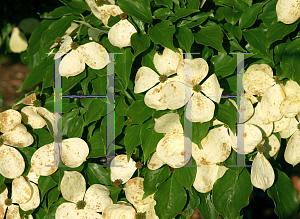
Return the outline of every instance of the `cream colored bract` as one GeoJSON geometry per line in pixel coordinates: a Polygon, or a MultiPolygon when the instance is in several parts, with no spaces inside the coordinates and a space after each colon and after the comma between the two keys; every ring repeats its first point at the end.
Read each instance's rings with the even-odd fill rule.
{"type": "Polygon", "coordinates": [[[15,53],[20,53],[26,50],[28,46],[28,43],[26,38],[25,35],[21,32],[20,31],[18,27],[14,27],[12,31],[12,34],[10,38],[9,45],[11,51],[15,53]]]}
{"type": "Polygon", "coordinates": [[[278,23],[280,21],[286,24],[291,24],[298,20],[300,17],[300,2],[297,0],[278,0],[278,1],[276,5],[276,11],[278,19],[278,23]]]}

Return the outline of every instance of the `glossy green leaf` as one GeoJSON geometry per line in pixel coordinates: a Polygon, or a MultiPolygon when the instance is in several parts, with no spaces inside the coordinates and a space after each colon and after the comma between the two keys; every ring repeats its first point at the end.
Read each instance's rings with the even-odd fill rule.
{"type": "Polygon", "coordinates": [[[142,53],[142,66],[145,66],[150,68],[155,71],[157,71],[154,65],[153,60],[154,56],[156,52],[156,50],[152,49],[149,48],[149,49],[142,53]]]}
{"type": "Polygon", "coordinates": [[[0,185],[2,185],[4,183],[5,179],[5,178],[1,173],[0,176],[0,185]]]}
{"type": "Polygon", "coordinates": [[[245,155],[241,154],[238,154],[235,150],[231,149],[231,153],[227,160],[225,162],[226,167],[227,167],[232,170],[236,171],[238,175],[242,170],[243,170],[246,164],[245,161],[245,155]]]}
{"type": "Polygon", "coordinates": [[[187,2],[187,8],[192,9],[197,9],[198,10],[200,6],[201,1],[197,0],[190,0],[188,1],[187,2]]]}
{"type": "Polygon", "coordinates": [[[200,202],[200,198],[197,194],[194,188],[192,188],[191,191],[187,191],[187,195],[188,195],[187,199],[187,203],[185,207],[182,212],[184,213],[181,216],[180,214],[180,219],[187,219],[191,217],[197,207],[199,206],[200,202]]]}
{"type": "Polygon", "coordinates": [[[38,185],[40,193],[41,200],[43,200],[44,197],[47,192],[56,186],[57,186],[57,183],[50,177],[52,176],[40,176],[38,180],[38,185]]]}
{"type": "Polygon", "coordinates": [[[270,26],[275,20],[275,22],[277,21],[277,17],[276,8],[277,1],[269,1],[264,5],[262,13],[258,15],[258,19],[262,20],[265,25],[270,26]]]}
{"type": "Polygon", "coordinates": [[[174,35],[178,40],[182,48],[183,49],[187,52],[189,53],[194,42],[194,35],[190,29],[186,27],[179,27],[178,29],[178,33],[174,35]]]}
{"type": "Polygon", "coordinates": [[[190,28],[198,26],[204,22],[209,16],[212,13],[206,13],[202,12],[192,17],[193,20],[187,20],[185,19],[178,22],[177,27],[186,27],[190,28]]]}
{"type": "Polygon", "coordinates": [[[86,112],[85,120],[84,122],[84,126],[85,126],[91,123],[91,122],[100,120],[101,116],[107,115],[106,114],[106,104],[103,100],[96,98],[94,99],[93,99],[91,103],[86,112]]]}
{"type": "Polygon", "coordinates": [[[62,94],[63,94],[71,89],[84,78],[86,77],[86,71],[83,71],[82,73],[76,76],[67,78],[66,77],[62,77],[62,94]]]}
{"type": "Polygon", "coordinates": [[[143,183],[144,189],[144,198],[156,192],[160,184],[164,182],[169,177],[171,173],[169,167],[166,165],[165,165],[160,168],[156,170],[151,170],[147,168],[144,175],[145,175],[143,183]]]}
{"type": "Polygon", "coordinates": [[[78,115],[76,111],[71,111],[71,112],[62,116],[62,135],[66,135],[68,138],[72,138],[77,137],[81,138],[83,131],[83,126],[84,122],[83,117],[78,115]]]}
{"type": "Polygon", "coordinates": [[[131,15],[139,19],[148,23],[152,23],[152,16],[150,4],[150,1],[146,0],[134,1],[136,0],[119,0],[118,3],[118,4],[123,12],[129,15],[131,15]]]}
{"type": "Polygon", "coordinates": [[[174,13],[168,8],[160,8],[155,11],[154,12],[154,16],[159,19],[164,20],[168,19],[167,18],[167,17],[172,16],[174,16],[174,13]]]}
{"type": "Polygon", "coordinates": [[[49,192],[47,196],[48,210],[54,202],[57,201],[61,192],[58,189],[58,187],[53,187],[55,188],[52,188],[49,192]]]}
{"type": "Polygon", "coordinates": [[[135,52],[133,58],[135,58],[141,53],[146,50],[150,47],[150,40],[147,34],[135,33],[131,36],[131,45],[135,52]]]}
{"type": "Polygon", "coordinates": [[[86,2],[83,0],[61,0],[61,2],[72,8],[76,8],[88,10],[90,11],[90,9],[86,2]]]}
{"type": "Polygon", "coordinates": [[[94,158],[105,157],[106,155],[106,146],[105,141],[101,135],[99,134],[95,134],[90,138],[88,140],[89,150],[90,150],[89,154],[87,158],[94,158]]]}
{"type": "Polygon", "coordinates": [[[125,135],[124,140],[125,148],[127,153],[128,161],[131,157],[135,147],[141,144],[140,133],[140,128],[142,128],[138,125],[133,125],[131,126],[127,126],[126,130],[125,131],[125,135]]]}
{"type": "Polygon", "coordinates": [[[111,181],[109,172],[100,165],[95,163],[88,163],[88,165],[86,171],[86,175],[87,183],[90,185],[97,184],[108,185],[112,185],[112,181],[111,181]]]}
{"type": "Polygon", "coordinates": [[[43,219],[47,213],[47,211],[42,208],[37,208],[37,210],[32,214],[34,218],[39,219],[43,219]]]}
{"type": "Polygon", "coordinates": [[[191,187],[195,180],[196,175],[197,171],[197,166],[196,162],[192,157],[186,166],[180,168],[176,168],[174,171],[174,174],[177,179],[179,183],[187,189],[191,191],[191,187]]]}
{"type": "Polygon", "coordinates": [[[214,48],[223,53],[226,53],[222,45],[223,41],[223,33],[220,27],[218,26],[209,26],[201,28],[201,30],[195,34],[195,39],[198,44],[200,44],[210,46],[214,48]]]}
{"type": "Polygon", "coordinates": [[[58,205],[60,205],[66,202],[67,202],[62,196],[58,201],[53,204],[43,219],[51,219],[55,218],[56,209],[60,206],[58,205]]]}
{"type": "Polygon", "coordinates": [[[37,135],[38,147],[42,147],[43,146],[54,142],[54,140],[53,136],[49,133],[50,132],[44,129],[35,129],[34,132],[37,135]]]}
{"type": "Polygon", "coordinates": [[[245,10],[246,10],[248,6],[244,1],[238,0],[212,0],[218,5],[226,5],[231,6],[237,11],[241,12],[245,12],[245,10]]]}
{"type": "Polygon", "coordinates": [[[91,94],[96,95],[106,96],[107,94],[107,88],[106,90],[107,84],[107,78],[105,77],[99,77],[95,78],[95,79],[91,81],[93,89],[93,93],[91,94]]]}
{"type": "Polygon", "coordinates": [[[258,3],[253,5],[249,7],[248,7],[242,15],[239,21],[239,26],[241,29],[251,27],[255,22],[259,13],[261,13],[263,5],[262,3],[258,3]]]}
{"type": "Polygon", "coordinates": [[[24,159],[25,163],[25,169],[22,175],[25,176],[27,175],[30,169],[31,165],[30,163],[32,155],[33,155],[36,150],[35,148],[31,147],[26,147],[22,148],[20,147],[16,149],[20,152],[24,159]]]}
{"type": "Polygon", "coordinates": [[[278,40],[282,40],[284,37],[285,36],[294,31],[297,27],[300,21],[299,19],[298,21],[293,23],[294,24],[287,25],[283,23],[279,22],[273,22],[268,29],[266,33],[268,45],[269,46],[274,42],[278,40]]]}
{"type": "Polygon", "coordinates": [[[237,65],[237,59],[235,56],[223,54],[221,54],[211,58],[211,62],[213,63],[214,68],[214,72],[217,76],[217,77],[221,76],[223,78],[230,75],[234,73],[237,65]]]}
{"type": "Polygon", "coordinates": [[[282,55],[282,60],[281,64],[282,72],[281,79],[286,77],[296,81],[299,83],[300,83],[300,64],[299,60],[300,56],[300,38],[297,38],[288,45],[286,47],[282,55]]]}
{"type": "Polygon", "coordinates": [[[249,172],[245,169],[238,175],[235,171],[227,170],[222,178],[218,179],[215,183],[212,191],[212,195],[213,203],[217,212],[224,216],[224,218],[229,219],[234,219],[238,217],[241,209],[249,204],[249,197],[253,189],[250,178],[249,172]]]}
{"type": "Polygon", "coordinates": [[[133,55],[131,52],[131,48],[129,47],[125,48],[124,48],[121,50],[122,54],[116,56],[115,61],[115,73],[121,78],[123,83],[122,84],[125,90],[126,89],[127,89],[128,84],[131,72],[131,69],[133,61],[133,55]]]}
{"type": "Polygon", "coordinates": [[[156,200],[157,204],[155,205],[155,209],[157,216],[161,219],[169,219],[173,218],[183,209],[185,205],[187,200],[187,196],[186,192],[182,186],[178,181],[174,175],[172,175],[168,180],[161,184],[160,185],[157,192],[155,193],[154,198],[156,200]]]}
{"type": "Polygon", "coordinates": [[[199,210],[204,219],[218,219],[219,214],[218,213],[215,208],[213,204],[212,196],[211,192],[207,192],[209,193],[198,193],[200,197],[201,201],[199,207],[198,205],[198,210],[199,210]]]}
{"type": "Polygon", "coordinates": [[[276,168],[274,168],[275,176],[276,176],[274,184],[270,187],[267,191],[268,196],[272,198],[274,202],[275,206],[275,212],[279,217],[280,218],[293,218],[296,214],[299,208],[299,201],[296,189],[294,187],[289,177],[283,172],[276,168]]]}
{"type": "Polygon", "coordinates": [[[175,32],[175,26],[171,23],[168,21],[161,21],[161,22],[149,28],[148,32],[151,39],[154,43],[159,44],[164,47],[166,47],[175,51],[175,48],[173,44],[173,35],[175,32]]]}
{"type": "Polygon", "coordinates": [[[154,0],[157,5],[163,5],[167,7],[172,8],[173,7],[173,3],[172,0],[154,0]]]}
{"type": "Polygon", "coordinates": [[[132,124],[140,124],[142,123],[150,117],[154,112],[154,110],[145,105],[144,101],[143,100],[139,100],[133,103],[133,104],[129,106],[128,110],[128,114],[127,114],[132,120],[132,124]]]}
{"type": "Polygon", "coordinates": [[[238,38],[239,42],[242,38],[242,32],[240,27],[231,25],[232,24],[226,23],[223,26],[223,28],[228,32],[229,36],[229,38],[234,38],[235,36],[237,40],[238,38]]]}
{"type": "Polygon", "coordinates": [[[225,100],[225,102],[224,103],[220,103],[219,102],[218,107],[215,113],[215,118],[224,123],[228,125],[233,133],[235,133],[236,125],[236,109],[233,105],[229,100],[225,100]]]}
{"type": "Polygon", "coordinates": [[[242,14],[243,13],[237,12],[230,7],[226,7],[223,12],[225,19],[227,22],[233,25],[235,25],[240,18],[242,14]]]}
{"type": "Polygon", "coordinates": [[[175,13],[175,17],[176,15],[177,19],[185,17],[193,13],[198,12],[200,11],[197,9],[179,8],[181,9],[178,9],[175,13]]]}
{"type": "Polygon", "coordinates": [[[199,122],[193,122],[192,125],[192,142],[199,145],[200,140],[205,137],[207,133],[210,126],[210,122],[201,123],[199,122]]]}

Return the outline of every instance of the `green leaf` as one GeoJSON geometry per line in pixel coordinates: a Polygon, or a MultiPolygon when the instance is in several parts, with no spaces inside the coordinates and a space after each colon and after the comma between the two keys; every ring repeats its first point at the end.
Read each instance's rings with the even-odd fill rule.
{"type": "Polygon", "coordinates": [[[158,5],[163,5],[167,7],[172,8],[173,7],[173,3],[172,0],[155,0],[155,3],[158,5]]]}
{"type": "Polygon", "coordinates": [[[135,52],[133,57],[134,59],[141,53],[146,50],[150,47],[150,40],[147,34],[134,33],[131,37],[131,45],[135,52]]]}
{"type": "Polygon", "coordinates": [[[209,27],[205,27],[201,28],[201,30],[195,34],[195,39],[198,44],[201,44],[213,47],[214,48],[223,53],[226,53],[222,45],[223,41],[223,33],[220,27],[218,26],[207,26],[209,27]]]}
{"type": "Polygon", "coordinates": [[[92,94],[95,95],[101,95],[106,96],[107,94],[107,88],[106,90],[107,84],[107,78],[105,77],[98,77],[93,80],[92,80],[91,84],[92,83],[93,90],[92,94]]]}
{"type": "Polygon", "coordinates": [[[235,171],[227,170],[222,178],[218,179],[215,183],[212,191],[212,195],[213,203],[217,212],[224,216],[227,219],[234,219],[238,217],[241,209],[249,204],[249,197],[253,189],[253,187],[251,183],[250,176],[249,172],[245,169],[238,175],[235,171]]]}
{"type": "Polygon", "coordinates": [[[198,12],[200,11],[197,9],[179,8],[181,9],[178,9],[175,14],[175,15],[177,18],[177,19],[185,17],[193,13],[198,12]]]}
{"type": "Polygon", "coordinates": [[[166,47],[174,51],[176,51],[174,46],[173,43],[173,35],[175,32],[175,27],[171,22],[167,21],[161,21],[161,22],[149,28],[148,32],[151,39],[155,44],[159,44],[164,47],[166,47]]]}
{"type": "Polygon", "coordinates": [[[228,125],[233,133],[235,133],[236,125],[236,116],[237,110],[229,100],[225,100],[225,102],[223,103],[219,103],[218,106],[217,111],[215,115],[215,118],[224,123],[228,125]]]}
{"type": "Polygon", "coordinates": [[[105,141],[101,135],[99,134],[94,134],[88,141],[90,152],[87,158],[92,158],[105,157],[106,155],[106,146],[105,141]]]}
{"type": "Polygon", "coordinates": [[[66,6],[63,6],[59,7],[53,10],[52,12],[43,14],[42,18],[51,19],[59,18],[65,15],[70,15],[74,13],[74,11],[70,8],[66,6]]]}
{"type": "Polygon", "coordinates": [[[145,198],[150,195],[156,192],[160,184],[164,182],[169,177],[171,173],[169,167],[166,165],[165,165],[160,168],[156,170],[151,170],[147,168],[146,168],[144,180],[143,184],[144,186],[144,192],[143,198],[145,198]]]}
{"type": "Polygon", "coordinates": [[[245,12],[245,10],[246,10],[248,6],[244,1],[238,0],[212,0],[218,5],[226,5],[234,7],[234,10],[241,12],[245,12]]]}
{"type": "Polygon", "coordinates": [[[154,110],[150,108],[146,105],[145,106],[144,100],[139,100],[133,103],[133,104],[129,106],[127,115],[132,119],[132,124],[140,124],[142,123],[150,117],[154,112],[154,110]]]}
{"type": "Polygon", "coordinates": [[[174,16],[174,13],[168,8],[160,8],[155,11],[154,12],[154,16],[159,19],[164,20],[168,19],[167,18],[167,17],[172,16],[174,16]]]}
{"type": "Polygon", "coordinates": [[[55,188],[52,188],[49,192],[47,196],[48,210],[54,202],[57,201],[61,192],[58,189],[58,187],[53,187],[55,188]]]}
{"type": "Polygon", "coordinates": [[[86,114],[84,124],[83,126],[85,126],[91,123],[91,122],[100,120],[101,116],[107,115],[106,114],[106,104],[103,100],[96,98],[94,99],[93,99],[86,112],[86,114]]]}
{"type": "Polygon", "coordinates": [[[195,180],[196,175],[197,171],[197,166],[196,162],[192,157],[187,165],[186,163],[186,166],[180,168],[176,168],[174,172],[174,174],[180,184],[186,188],[186,189],[191,191],[191,187],[195,180]]]}
{"type": "Polygon", "coordinates": [[[193,45],[194,41],[194,36],[192,32],[189,28],[185,27],[179,27],[178,29],[178,33],[174,35],[178,40],[182,48],[183,49],[187,52],[190,53],[192,45],[193,45]]]}
{"type": "Polygon", "coordinates": [[[197,0],[189,0],[187,3],[187,8],[192,9],[197,9],[198,10],[200,6],[201,1],[197,0]]]}
{"type": "Polygon", "coordinates": [[[98,184],[108,185],[112,185],[112,181],[111,181],[109,172],[100,165],[95,163],[88,163],[88,168],[87,166],[86,173],[87,181],[89,185],[98,184]]]}
{"type": "Polygon", "coordinates": [[[288,45],[287,46],[284,51],[282,55],[282,61],[280,65],[283,71],[281,77],[280,76],[281,79],[286,77],[291,79],[294,80],[300,84],[300,64],[299,60],[300,52],[300,38],[297,38],[288,45]]]}
{"type": "Polygon", "coordinates": [[[118,198],[118,197],[121,191],[123,191],[122,188],[118,187],[106,186],[109,190],[110,192],[110,196],[115,204],[116,202],[117,204],[118,198]]]}
{"type": "Polygon", "coordinates": [[[269,26],[275,21],[277,21],[277,17],[276,8],[277,1],[268,1],[263,8],[263,11],[260,15],[259,13],[258,19],[262,20],[265,25],[269,26]]]}
{"type": "Polygon", "coordinates": [[[83,117],[78,115],[78,111],[70,111],[72,112],[63,115],[62,118],[62,135],[66,135],[68,138],[72,138],[77,137],[81,138],[83,131],[83,124],[84,122],[83,117]]]}
{"type": "Polygon", "coordinates": [[[283,37],[294,31],[297,27],[300,21],[299,19],[298,21],[292,24],[288,25],[285,24],[280,22],[276,22],[276,21],[271,24],[266,33],[268,45],[269,46],[275,41],[283,39],[283,37]]]}
{"type": "Polygon", "coordinates": [[[186,205],[182,212],[185,213],[179,217],[181,218],[190,218],[194,212],[197,207],[199,206],[200,202],[200,198],[197,194],[194,188],[191,188],[191,191],[187,191],[188,196],[187,200],[188,200],[186,205]]]}
{"type": "Polygon", "coordinates": [[[258,3],[253,5],[252,6],[248,7],[242,15],[239,21],[239,26],[241,29],[251,27],[255,22],[259,13],[261,13],[263,4],[262,3],[258,3]]]}
{"type": "Polygon", "coordinates": [[[39,219],[43,219],[47,213],[47,211],[40,207],[35,211],[34,212],[33,214],[32,214],[34,218],[39,219]]]}
{"type": "Polygon", "coordinates": [[[50,51],[50,47],[55,43],[55,39],[58,37],[61,37],[70,26],[72,21],[77,17],[75,16],[71,15],[73,16],[66,16],[59,19],[49,25],[47,29],[43,32],[41,41],[41,45],[44,49],[46,53],[47,52],[50,51]]]}
{"type": "Polygon", "coordinates": [[[220,76],[223,78],[230,75],[234,73],[237,65],[237,58],[232,56],[232,55],[221,54],[211,58],[211,62],[213,63],[214,68],[214,72],[218,77],[220,76]]]}
{"type": "Polygon", "coordinates": [[[141,145],[143,152],[144,160],[146,161],[151,153],[155,151],[158,143],[164,136],[164,134],[156,132],[152,126],[152,128],[148,128],[149,123],[146,123],[142,125],[141,131],[140,133],[141,145]]]}
{"type": "Polygon", "coordinates": [[[16,149],[20,152],[24,159],[25,163],[25,169],[22,175],[25,176],[27,175],[29,171],[31,166],[31,161],[30,163],[33,154],[35,153],[36,149],[32,147],[29,147],[21,148],[20,147],[16,149]]]}
{"type": "Polygon", "coordinates": [[[68,201],[66,200],[62,197],[61,197],[58,201],[53,204],[46,215],[43,219],[51,219],[55,218],[56,211],[59,206],[64,203],[68,201]]]}
{"type": "Polygon", "coordinates": [[[254,29],[250,29],[243,31],[243,34],[247,42],[252,46],[258,49],[261,53],[265,55],[271,60],[272,60],[272,56],[268,51],[267,43],[267,39],[265,33],[260,29],[256,28],[254,29]]]}
{"type": "Polygon", "coordinates": [[[186,19],[183,20],[178,22],[177,27],[186,27],[191,28],[197,26],[199,26],[201,24],[209,17],[210,13],[204,13],[202,12],[192,17],[193,20],[194,18],[194,21],[190,20],[186,20],[186,19]]]}
{"type": "Polygon", "coordinates": [[[186,192],[173,174],[169,179],[160,185],[157,192],[155,193],[154,198],[156,200],[157,204],[155,205],[155,209],[157,216],[161,219],[169,219],[173,218],[183,209],[185,205],[187,200],[187,196],[186,192]]]}
{"type": "Polygon", "coordinates": [[[201,201],[199,207],[198,205],[198,210],[199,210],[204,219],[218,219],[218,217],[219,215],[214,206],[213,203],[211,192],[207,192],[209,193],[198,193],[200,197],[201,201]]]}
{"type": "Polygon", "coordinates": [[[140,134],[140,130],[141,126],[139,125],[134,125],[130,126],[127,126],[126,131],[125,129],[125,134],[124,141],[125,147],[127,154],[128,162],[131,157],[135,147],[141,144],[140,134]]]}
{"type": "Polygon", "coordinates": [[[25,89],[32,87],[42,81],[45,74],[44,72],[50,65],[54,65],[54,62],[51,58],[47,60],[43,62],[42,62],[36,66],[35,66],[33,70],[29,72],[29,73],[25,79],[24,83],[22,85],[17,92],[20,92],[24,90],[25,89]]]}
{"type": "Polygon", "coordinates": [[[58,185],[57,184],[51,177],[52,176],[40,176],[38,180],[38,188],[39,186],[41,200],[43,200],[43,199],[45,195],[48,191],[58,185]]]}
{"type": "Polygon", "coordinates": [[[131,15],[145,22],[152,24],[152,15],[151,11],[150,2],[149,0],[141,0],[137,1],[133,0],[119,0],[118,3],[119,6],[123,12],[129,15],[131,15]]]}
{"type": "Polygon", "coordinates": [[[43,146],[54,142],[54,138],[53,137],[47,130],[43,129],[34,129],[34,133],[37,135],[38,147],[38,148],[43,146]]]}
{"type": "Polygon", "coordinates": [[[121,55],[117,55],[115,61],[115,71],[118,76],[122,79],[123,83],[124,89],[127,89],[128,84],[131,72],[131,69],[133,61],[133,56],[131,52],[131,48],[129,47],[125,48],[124,47],[121,51],[122,53],[121,55]]]}
{"type": "Polygon", "coordinates": [[[75,8],[84,9],[90,11],[90,8],[84,0],[59,0],[66,5],[72,7],[70,8],[75,8]]]}
{"type": "Polygon", "coordinates": [[[242,13],[237,12],[230,7],[226,7],[223,12],[224,16],[225,16],[225,20],[229,23],[233,25],[235,25],[240,18],[242,14],[242,13]]]}
{"type": "Polygon", "coordinates": [[[62,77],[62,94],[63,94],[70,90],[71,89],[84,78],[86,77],[86,71],[83,71],[83,72],[76,76],[67,78],[66,77],[62,77]]]}
{"type": "Polygon", "coordinates": [[[157,71],[154,65],[153,60],[154,56],[156,52],[156,50],[152,49],[149,48],[149,49],[142,53],[142,66],[145,66],[150,68],[155,71],[157,71]]]}
{"type": "Polygon", "coordinates": [[[193,122],[192,125],[192,142],[198,145],[199,145],[200,140],[205,137],[208,131],[210,126],[210,122],[201,123],[199,122],[193,122]]]}
{"type": "Polygon", "coordinates": [[[245,155],[239,154],[235,151],[236,150],[231,149],[231,153],[227,160],[225,162],[226,167],[227,167],[232,170],[237,172],[238,175],[244,168],[245,164],[245,155]],[[242,166],[239,165],[242,164],[242,166]]]}
{"type": "Polygon", "coordinates": [[[296,189],[294,187],[289,177],[283,172],[276,168],[274,168],[275,176],[276,176],[274,184],[270,187],[267,191],[268,196],[272,198],[274,202],[275,206],[275,212],[279,217],[280,218],[293,218],[296,214],[299,208],[299,201],[296,189]]]}
{"type": "Polygon", "coordinates": [[[232,24],[226,23],[222,26],[228,33],[229,37],[229,38],[233,38],[235,37],[240,41],[242,38],[242,32],[240,27],[231,25],[232,24]]]}
{"type": "Polygon", "coordinates": [[[5,179],[5,178],[1,173],[0,176],[0,185],[2,185],[4,183],[5,179]]]}

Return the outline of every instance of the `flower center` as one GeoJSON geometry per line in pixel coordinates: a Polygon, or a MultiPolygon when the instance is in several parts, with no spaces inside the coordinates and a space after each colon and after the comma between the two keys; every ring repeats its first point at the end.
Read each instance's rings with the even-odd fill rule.
{"type": "Polygon", "coordinates": [[[96,0],[97,7],[98,5],[99,7],[103,5],[104,4],[104,0],[96,0]]]}
{"type": "Polygon", "coordinates": [[[115,187],[119,187],[122,183],[123,182],[119,179],[114,181],[114,185],[115,187]]]}
{"type": "Polygon", "coordinates": [[[139,162],[136,163],[136,167],[137,169],[141,169],[143,167],[143,163],[139,161],[139,162]]]}
{"type": "Polygon", "coordinates": [[[5,202],[4,202],[6,206],[10,206],[12,203],[12,199],[6,199],[5,202]]]}
{"type": "Polygon", "coordinates": [[[167,75],[160,75],[159,80],[162,84],[163,83],[167,81],[167,75]]]}
{"type": "Polygon", "coordinates": [[[258,152],[262,153],[265,152],[265,148],[264,145],[260,144],[259,143],[256,147],[258,151],[258,152]]]}
{"type": "Polygon", "coordinates": [[[262,96],[257,96],[257,101],[260,102],[261,102],[262,98],[262,96]]]}
{"type": "Polygon", "coordinates": [[[276,84],[280,84],[282,82],[278,79],[280,79],[280,76],[276,76],[274,77],[275,81],[276,84]]]}
{"type": "Polygon", "coordinates": [[[41,100],[38,99],[33,101],[33,106],[37,107],[41,107],[42,103],[41,100]]]}
{"type": "Polygon", "coordinates": [[[85,205],[86,207],[86,202],[82,200],[80,202],[79,200],[76,204],[77,209],[84,209],[85,205]]]}
{"type": "Polygon", "coordinates": [[[4,145],[4,139],[0,137],[0,146],[4,145]]]}
{"type": "Polygon", "coordinates": [[[55,43],[61,43],[62,41],[62,37],[58,37],[55,39],[55,43]]]}
{"type": "Polygon", "coordinates": [[[122,13],[121,15],[120,13],[120,18],[123,20],[127,19],[127,17],[128,17],[126,13],[122,13]]]}
{"type": "Polygon", "coordinates": [[[146,219],[146,217],[145,213],[142,213],[140,212],[136,214],[136,219],[146,219]]]}
{"type": "Polygon", "coordinates": [[[71,43],[71,48],[72,50],[76,50],[79,46],[80,45],[76,42],[72,42],[74,43],[71,43]]]}
{"type": "Polygon", "coordinates": [[[297,126],[297,127],[300,132],[300,122],[297,126]]]}
{"type": "Polygon", "coordinates": [[[195,85],[194,84],[193,89],[194,91],[199,93],[202,89],[201,85],[197,85],[199,84],[195,85]]]}

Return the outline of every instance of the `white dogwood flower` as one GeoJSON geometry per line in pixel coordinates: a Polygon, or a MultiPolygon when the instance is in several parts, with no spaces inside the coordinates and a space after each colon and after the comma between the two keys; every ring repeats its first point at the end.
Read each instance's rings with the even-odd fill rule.
{"type": "Polygon", "coordinates": [[[111,161],[110,168],[110,175],[112,182],[115,182],[116,180],[120,180],[122,184],[126,183],[132,176],[136,170],[136,163],[131,157],[128,162],[127,157],[127,155],[126,154],[122,154],[117,156],[111,161]]]}

